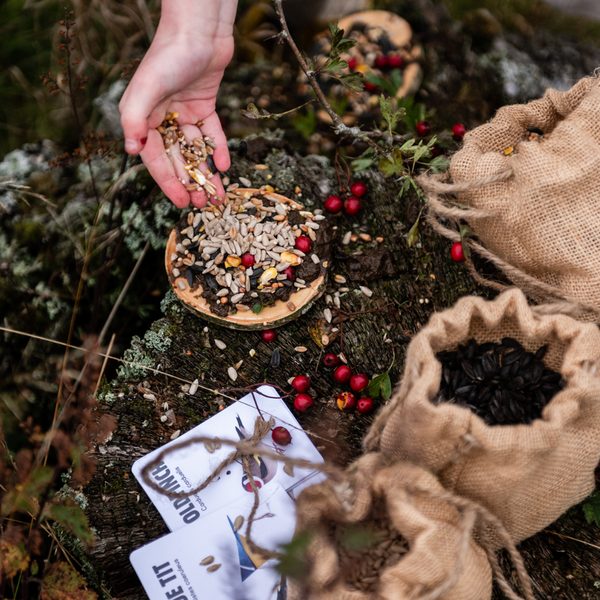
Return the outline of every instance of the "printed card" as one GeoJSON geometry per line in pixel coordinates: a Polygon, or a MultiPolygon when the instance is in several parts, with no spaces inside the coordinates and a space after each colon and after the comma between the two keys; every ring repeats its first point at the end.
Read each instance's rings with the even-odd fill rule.
{"type": "MultiPolygon", "coordinates": [[[[258,446],[291,458],[301,458],[316,463],[324,462],[321,455],[274,388],[266,385],[258,388],[253,397],[249,394],[172,442],[136,461],[132,467],[132,472],[156,507],[171,531],[175,531],[245,496],[253,497],[251,486],[240,462],[233,463],[223,470],[216,480],[199,493],[184,499],[171,499],[149,488],[140,477],[142,468],[153,460],[162,449],[197,436],[217,437],[237,441],[250,438],[253,433],[255,420],[259,414],[256,408],[257,404],[265,419],[275,417],[275,426],[284,426],[291,432],[292,442],[286,446],[276,445],[268,434],[258,446]]],[[[211,455],[202,442],[190,446],[173,452],[149,473],[152,480],[165,490],[181,492],[192,489],[207,478],[228,454],[233,451],[233,447],[224,444],[211,455]]],[[[293,500],[304,488],[324,480],[324,474],[311,469],[294,467],[293,477],[285,472],[283,462],[257,455],[252,459],[251,472],[259,488],[273,481],[280,483],[293,500]]]]}
{"type": "MultiPolygon", "coordinates": [[[[286,600],[286,583],[275,569],[276,559],[266,560],[262,555],[252,552],[247,542],[247,522],[254,500],[253,495],[247,495],[240,500],[212,513],[211,519],[201,519],[186,527],[163,537],[131,553],[130,560],[148,595],[151,600],[229,600],[236,598],[247,600],[286,600]]],[[[260,504],[252,528],[252,540],[261,547],[270,550],[275,550],[292,539],[295,526],[295,504],[279,483],[273,482],[259,490],[260,504]]]]}

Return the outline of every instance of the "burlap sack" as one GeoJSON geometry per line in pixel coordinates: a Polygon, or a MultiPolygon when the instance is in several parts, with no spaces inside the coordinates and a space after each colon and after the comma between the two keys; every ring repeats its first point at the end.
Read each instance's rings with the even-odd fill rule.
{"type": "Polygon", "coordinates": [[[584,78],[564,93],[549,88],[543,98],[524,105],[512,105],[501,108],[492,120],[465,135],[463,148],[452,157],[448,174],[418,178],[429,198],[428,220],[437,231],[456,241],[460,240],[458,221],[464,220],[477,235],[481,243],[469,240],[470,247],[500,267],[510,279],[532,297],[575,299],[595,311],[594,320],[600,318],[600,79],[584,78]],[[537,127],[545,133],[543,142],[523,141],[527,127],[537,127]],[[516,154],[509,156],[504,151],[513,146],[516,154]],[[453,200],[446,194],[457,194],[453,200]],[[463,211],[457,204],[469,208],[463,211]]]}
{"type": "MultiPolygon", "coordinates": [[[[472,531],[476,515],[462,514],[433,476],[412,465],[394,462],[380,454],[371,454],[362,457],[349,468],[347,480],[341,484],[328,480],[302,492],[297,502],[297,537],[308,531],[310,542],[303,558],[308,569],[299,582],[291,581],[289,597],[294,600],[364,600],[375,597],[387,600],[423,599],[464,600],[485,600],[491,597],[491,571],[485,551],[473,540],[472,531]],[[381,567],[376,595],[348,587],[340,566],[338,551],[331,529],[340,524],[359,525],[372,516],[372,506],[377,501],[387,509],[387,515],[396,529],[409,542],[409,550],[395,566],[381,567]]],[[[355,567],[358,572],[362,565],[357,563],[355,567]]]]}
{"type": "Polygon", "coordinates": [[[379,448],[382,452],[414,463],[433,472],[446,489],[482,504],[500,519],[516,543],[534,534],[552,522],[570,507],[584,499],[594,488],[594,470],[600,458],[600,378],[597,373],[600,356],[600,332],[595,324],[580,322],[564,314],[555,314],[556,307],[549,305],[530,308],[521,290],[511,289],[490,302],[477,297],[463,297],[453,308],[433,315],[428,323],[414,338],[408,348],[403,381],[398,391],[377,416],[365,442],[367,450],[379,448]],[[430,400],[440,388],[441,365],[434,355],[440,350],[452,349],[473,336],[479,343],[486,341],[498,342],[505,336],[515,337],[529,350],[550,344],[543,363],[562,374],[567,384],[543,410],[542,417],[529,425],[488,426],[469,409],[448,403],[433,404],[430,400]]]}

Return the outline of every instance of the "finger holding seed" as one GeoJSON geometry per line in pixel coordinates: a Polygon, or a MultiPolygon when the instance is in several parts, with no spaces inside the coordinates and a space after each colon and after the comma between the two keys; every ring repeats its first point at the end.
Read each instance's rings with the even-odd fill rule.
{"type": "Polygon", "coordinates": [[[140,155],[150,174],[168,198],[179,208],[184,208],[190,203],[190,197],[189,193],[181,182],[174,166],[165,152],[163,141],[157,129],[149,130],[147,142],[140,154],[140,155]]]}

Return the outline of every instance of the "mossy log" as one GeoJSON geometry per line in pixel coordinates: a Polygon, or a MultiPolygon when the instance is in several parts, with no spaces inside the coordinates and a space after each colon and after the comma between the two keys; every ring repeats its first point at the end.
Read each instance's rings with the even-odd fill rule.
{"type": "MultiPolygon", "coordinates": [[[[185,432],[218,411],[219,403],[228,404],[232,401],[202,388],[192,397],[181,390],[182,383],[198,378],[210,391],[267,382],[289,390],[288,378],[302,373],[310,375],[315,408],[297,417],[304,428],[315,436],[316,443],[326,459],[343,466],[359,455],[363,436],[373,417],[341,413],[334,401],[341,389],[321,364],[322,350],[310,334],[328,324],[322,318],[327,296],[318,299],[305,315],[277,330],[276,340],[267,345],[256,331],[236,331],[207,322],[185,309],[170,294],[164,302],[165,318],[155,323],[143,340],[134,343],[124,358],[153,367],[169,376],[126,365],[102,396],[105,409],[115,415],[119,423],[110,442],[96,450],[100,465],[93,480],[85,489],[89,500],[87,515],[99,538],[90,559],[114,597],[130,600],[147,598],[129,562],[129,552],[169,532],[164,523],[130,472],[134,460],[167,442],[176,431],[185,432]],[[226,369],[243,359],[235,385],[229,380],[226,369]],[[277,347],[282,359],[279,368],[270,367],[272,351],[277,347]],[[215,348],[215,337],[228,345],[223,351],[215,348]],[[298,346],[307,347],[307,352],[296,352],[298,346]]],[[[329,332],[330,342],[325,351],[344,352],[351,367],[371,375],[384,372],[393,363],[390,376],[395,383],[401,374],[406,344],[435,310],[444,310],[465,294],[491,295],[473,281],[464,265],[451,262],[448,242],[421,225],[419,243],[408,249],[405,237],[419,211],[418,198],[408,195],[398,198],[399,184],[371,170],[363,176],[369,187],[360,216],[335,218],[341,237],[349,230],[370,235],[372,240],[338,247],[329,280],[337,273],[349,277],[357,257],[346,260],[342,257],[377,246],[388,249],[387,276],[366,283],[350,281],[344,286],[351,290],[341,294],[341,307],[347,314],[342,333],[329,332]],[[360,291],[359,284],[368,286],[373,292],[371,299],[360,291]]],[[[541,533],[520,545],[539,598],[598,598],[600,529],[586,523],[579,507],[548,528],[555,533],[541,533]]],[[[328,195],[338,191],[338,178],[326,160],[312,156],[300,159],[280,142],[274,151],[270,141],[260,138],[250,143],[249,156],[270,166],[268,170],[255,170],[252,160],[235,158],[228,177],[246,176],[257,186],[268,182],[290,196],[297,185],[302,189],[302,203],[317,209],[328,195]]],[[[330,283],[330,293],[342,286],[330,283]]],[[[244,394],[239,391],[227,394],[237,398],[244,394]]]]}

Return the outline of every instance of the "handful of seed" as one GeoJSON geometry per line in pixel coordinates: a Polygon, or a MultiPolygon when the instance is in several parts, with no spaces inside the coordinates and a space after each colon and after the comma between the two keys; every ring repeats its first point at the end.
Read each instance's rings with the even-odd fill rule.
{"type": "MultiPolygon", "coordinates": [[[[217,147],[210,136],[202,136],[194,138],[191,144],[187,142],[177,120],[179,113],[175,112],[166,114],[165,119],[157,129],[163,139],[164,149],[173,164],[174,159],[171,153],[171,147],[178,142],[180,151],[186,162],[184,169],[189,173],[189,182],[182,181],[188,191],[198,191],[203,189],[209,199],[218,200],[214,184],[210,181],[217,172],[212,156],[217,147]],[[203,173],[200,166],[203,162],[207,163],[207,171],[203,173]]],[[[195,125],[200,128],[204,123],[199,120],[195,125]]]]}
{"type": "Polygon", "coordinates": [[[541,418],[542,410],[565,385],[560,374],[544,366],[542,361],[548,346],[543,346],[535,352],[527,352],[517,340],[506,336],[499,344],[491,342],[479,344],[472,338],[465,345],[459,345],[457,350],[438,352],[435,357],[442,363],[442,379],[439,391],[432,401],[436,404],[450,402],[469,408],[489,425],[531,424],[533,420],[541,418]]]}
{"type": "Polygon", "coordinates": [[[182,291],[202,289],[201,295],[208,301],[211,312],[223,317],[234,311],[253,311],[258,314],[264,306],[273,304],[279,300],[286,304],[288,312],[295,312],[296,306],[290,298],[298,291],[305,288],[326,271],[331,255],[331,233],[324,216],[317,211],[308,211],[278,195],[271,186],[266,185],[257,190],[239,188],[239,183],[233,183],[226,189],[226,197],[220,206],[208,206],[190,211],[176,226],[177,244],[171,256],[171,282],[182,291]]]}
{"type": "Polygon", "coordinates": [[[403,556],[409,550],[407,542],[391,524],[388,518],[384,500],[374,504],[371,514],[371,519],[352,526],[337,524],[333,532],[333,539],[338,552],[342,576],[348,589],[366,592],[377,592],[381,571],[398,563],[403,556]]]}

